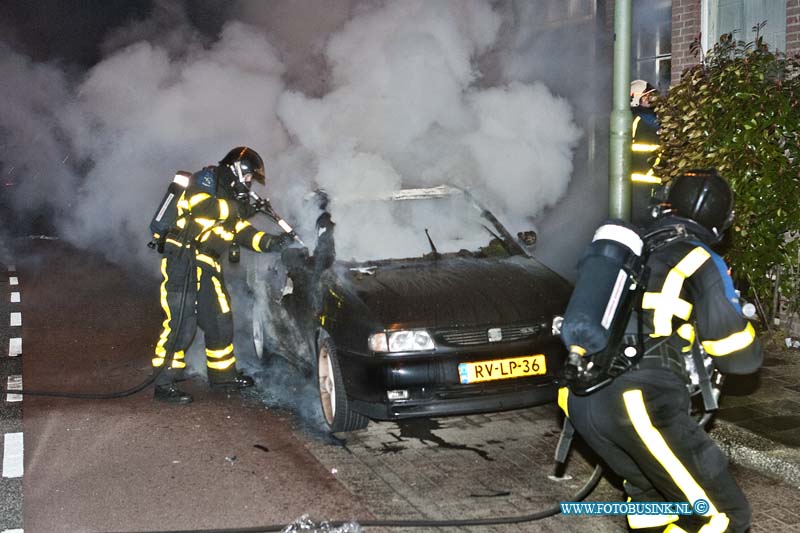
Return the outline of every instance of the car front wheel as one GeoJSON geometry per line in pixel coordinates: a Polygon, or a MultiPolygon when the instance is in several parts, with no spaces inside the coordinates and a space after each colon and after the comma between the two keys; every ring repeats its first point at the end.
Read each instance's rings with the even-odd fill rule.
{"type": "Polygon", "coordinates": [[[350,409],[337,356],[335,345],[329,337],[325,337],[319,344],[317,362],[318,386],[323,415],[327,424],[332,432],[344,432],[364,429],[368,424],[369,420],[362,415],[350,409]]]}

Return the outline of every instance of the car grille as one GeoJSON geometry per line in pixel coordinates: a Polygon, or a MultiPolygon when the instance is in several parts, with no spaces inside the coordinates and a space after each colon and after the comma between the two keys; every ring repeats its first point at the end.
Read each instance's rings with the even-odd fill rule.
{"type": "MultiPolygon", "coordinates": [[[[446,330],[437,332],[436,336],[438,340],[444,344],[459,346],[468,346],[485,344],[489,344],[488,331],[490,327],[446,330]]],[[[538,335],[547,329],[547,324],[539,323],[541,324],[532,324],[501,327],[502,335],[502,339],[491,343],[492,344],[517,341],[523,339],[533,337],[538,335]]]]}

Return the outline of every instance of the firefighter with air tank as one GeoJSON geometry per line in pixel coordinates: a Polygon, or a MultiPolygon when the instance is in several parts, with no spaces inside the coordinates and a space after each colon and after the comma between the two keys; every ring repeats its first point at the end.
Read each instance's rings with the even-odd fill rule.
{"type": "Polygon", "coordinates": [[[565,313],[561,336],[571,355],[563,371],[563,386],[559,391],[559,404],[574,428],[603,460],[622,478],[629,502],[701,502],[694,516],[631,514],[626,518],[632,531],[660,531],[745,532],[750,527],[751,511],[747,499],[728,470],[726,457],[690,414],[690,394],[700,385],[705,394],[714,371],[733,374],[754,373],[762,363],[762,351],[753,327],[742,311],[742,306],[724,261],[714,250],[732,221],[734,198],[728,183],[713,170],[687,171],[667,184],[666,200],[655,213],[655,220],[644,230],[620,221],[609,221],[601,226],[579,262],[575,289],[565,313]]]}
{"type": "Polygon", "coordinates": [[[276,236],[257,229],[247,220],[258,211],[269,208],[269,204],[250,191],[252,180],[265,181],[263,160],[256,151],[247,147],[235,147],[215,166],[209,166],[194,174],[178,172],[151,224],[155,246],[162,252],[161,269],[163,280],[160,290],[161,305],[164,313],[163,329],[156,344],[152,365],[156,368],[162,367],[171,354],[171,365],[160,372],[156,380],[154,398],[159,401],[182,404],[192,402],[192,396],[176,387],[176,382],[185,367],[185,350],[191,345],[197,325],[204,331],[208,382],[211,386],[235,389],[253,386],[253,379],[236,369],[233,341],[234,333],[230,299],[225,283],[221,258],[227,255],[232,262],[238,261],[238,244],[258,252],[278,251],[296,238],[286,223],[287,233],[276,236]]]}

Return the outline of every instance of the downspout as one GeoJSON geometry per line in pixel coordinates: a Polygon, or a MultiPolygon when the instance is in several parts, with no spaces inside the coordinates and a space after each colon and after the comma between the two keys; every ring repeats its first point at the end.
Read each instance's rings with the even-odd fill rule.
{"type": "Polygon", "coordinates": [[[631,16],[631,0],[616,0],[614,6],[614,55],[612,92],[613,100],[610,118],[609,161],[609,217],[630,221],[631,204],[630,164],[631,158],[631,131],[632,115],[630,110],[631,16]]]}

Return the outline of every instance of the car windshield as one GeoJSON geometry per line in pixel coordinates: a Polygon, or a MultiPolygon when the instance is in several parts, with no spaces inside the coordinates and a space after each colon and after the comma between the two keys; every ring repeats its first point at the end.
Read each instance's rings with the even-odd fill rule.
{"type": "Polygon", "coordinates": [[[417,258],[432,253],[431,241],[439,254],[508,255],[502,244],[490,232],[499,233],[490,221],[482,216],[482,210],[467,197],[463,191],[443,186],[426,189],[406,189],[383,195],[377,198],[333,198],[331,204],[331,212],[335,224],[335,237],[337,260],[359,262],[392,259],[417,258]]]}

